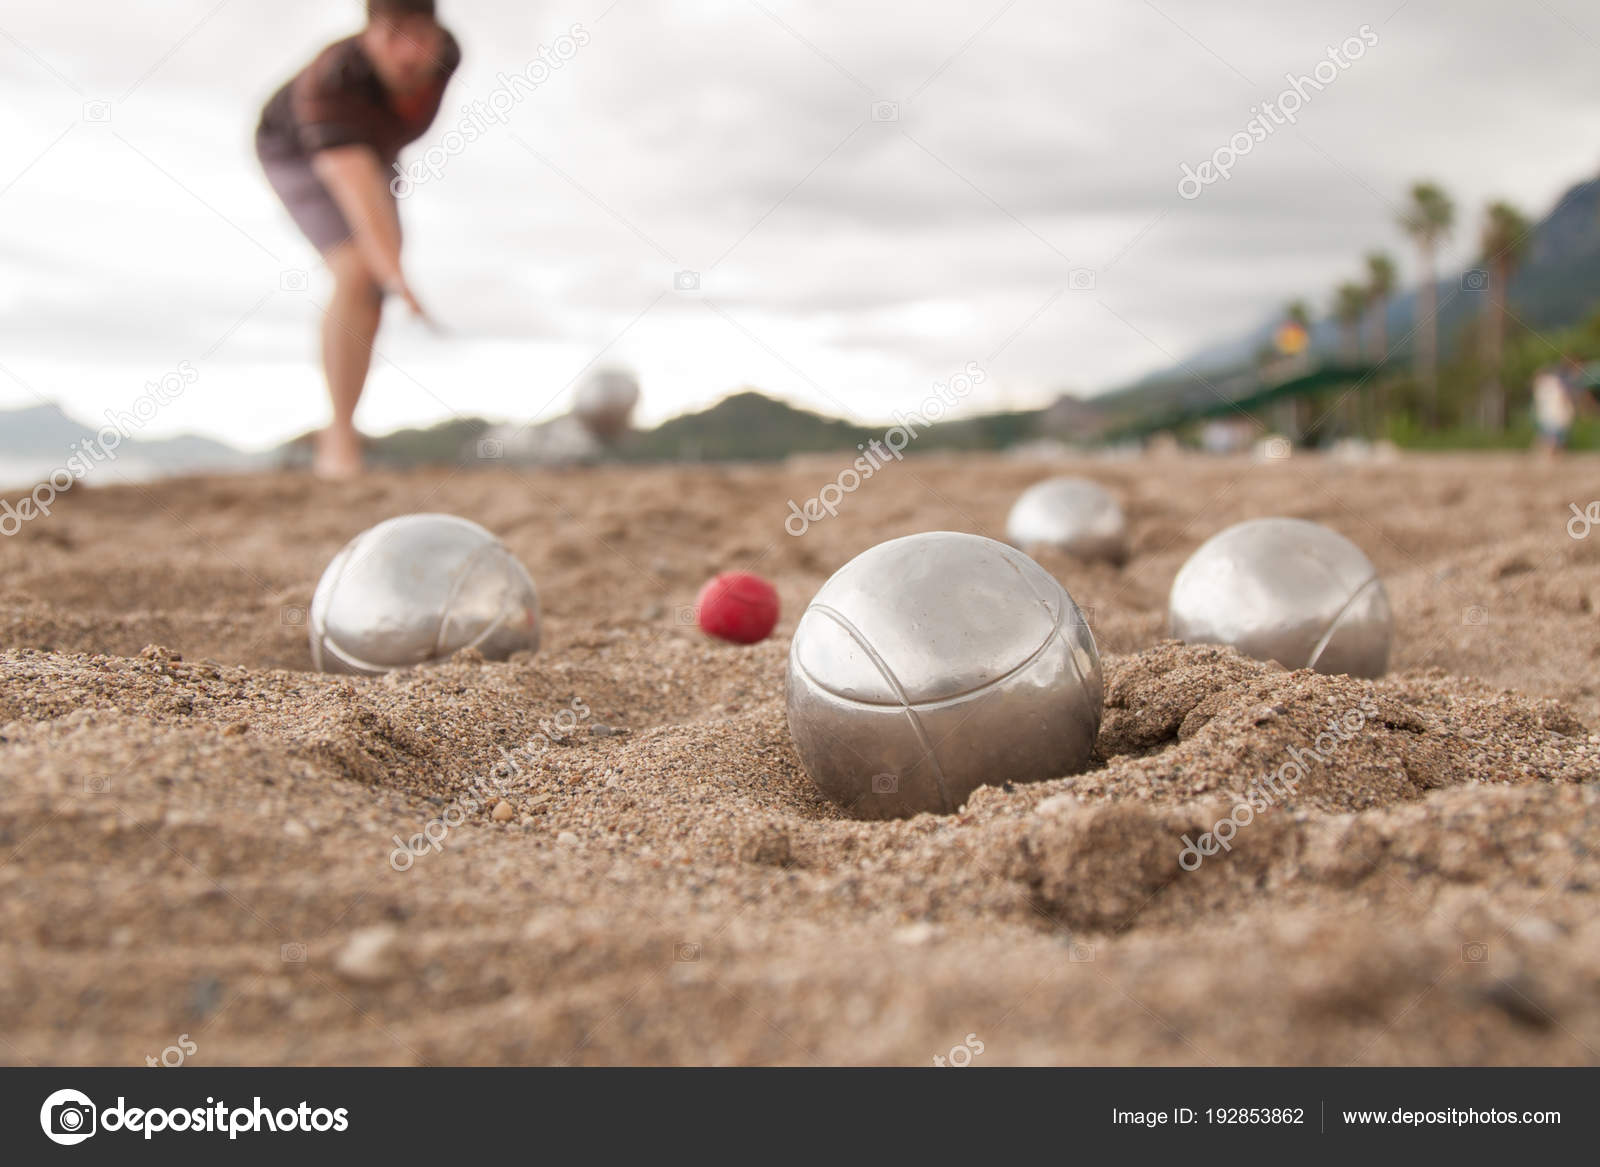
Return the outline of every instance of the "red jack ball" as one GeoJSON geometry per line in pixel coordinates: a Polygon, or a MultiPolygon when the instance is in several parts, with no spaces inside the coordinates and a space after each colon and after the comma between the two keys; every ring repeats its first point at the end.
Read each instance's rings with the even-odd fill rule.
{"type": "Polygon", "coordinates": [[[741,644],[753,644],[766,638],[776,625],[779,613],[778,595],[772,584],[761,577],[745,572],[729,572],[713,577],[701,590],[696,602],[696,619],[701,630],[710,636],[741,644]]]}

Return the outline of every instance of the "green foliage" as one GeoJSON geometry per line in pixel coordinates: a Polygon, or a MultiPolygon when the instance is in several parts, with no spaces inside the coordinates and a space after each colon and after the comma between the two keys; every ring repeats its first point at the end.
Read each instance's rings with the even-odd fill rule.
{"type": "Polygon", "coordinates": [[[1380,302],[1393,294],[1397,284],[1397,266],[1392,257],[1386,253],[1380,251],[1370,253],[1366,256],[1367,286],[1368,294],[1374,302],[1380,302]]]}
{"type": "Polygon", "coordinates": [[[1350,326],[1356,325],[1364,318],[1369,302],[1369,292],[1365,285],[1354,282],[1342,282],[1336,289],[1333,304],[1333,313],[1336,319],[1341,325],[1350,326]]]}
{"type": "MultiPolygon", "coordinates": [[[[1507,391],[1507,427],[1504,433],[1471,424],[1474,404],[1489,371],[1484,365],[1478,344],[1461,343],[1457,357],[1441,369],[1439,391],[1440,428],[1428,433],[1420,424],[1421,389],[1409,378],[1398,378],[1384,383],[1385,415],[1378,433],[1405,447],[1424,449],[1472,449],[1525,448],[1533,441],[1534,431],[1531,415],[1531,384],[1538,370],[1569,356],[1585,363],[1600,359],[1600,313],[1582,326],[1567,329],[1534,331],[1517,325],[1508,338],[1499,374],[1507,391]]],[[[1581,415],[1574,427],[1571,447],[1577,449],[1600,449],[1600,419],[1581,415]]]]}
{"type": "Polygon", "coordinates": [[[1531,224],[1519,209],[1504,201],[1497,201],[1489,206],[1481,240],[1483,255],[1486,262],[1514,267],[1526,252],[1530,242],[1531,224]]]}
{"type": "MultiPolygon", "coordinates": [[[[1403,448],[1432,451],[1462,450],[1467,451],[1515,450],[1529,449],[1534,443],[1536,432],[1532,421],[1524,415],[1503,430],[1477,427],[1426,431],[1409,418],[1398,419],[1389,432],[1390,439],[1403,448]]],[[[1568,445],[1568,449],[1586,451],[1600,450],[1600,418],[1579,418],[1574,425],[1568,445]]]]}
{"type": "Polygon", "coordinates": [[[1455,209],[1453,202],[1437,183],[1423,181],[1414,184],[1410,192],[1410,201],[1399,217],[1399,224],[1407,233],[1424,245],[1429,245],[1449,233],[1454,223],[1455,209]]]}

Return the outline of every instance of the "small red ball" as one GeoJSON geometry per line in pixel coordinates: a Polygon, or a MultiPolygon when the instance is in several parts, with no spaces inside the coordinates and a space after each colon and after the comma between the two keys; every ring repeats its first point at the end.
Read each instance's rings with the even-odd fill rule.
{"type": "Polygon", "coordinates": [[[699,627],[708,635],[740,644],[753,644],[766,638],[776,625],[779,613],[778,595],[772,584],[761,577],[743,571],[719,574],[705,584],[696,600],[696,616],[699,627]]]}

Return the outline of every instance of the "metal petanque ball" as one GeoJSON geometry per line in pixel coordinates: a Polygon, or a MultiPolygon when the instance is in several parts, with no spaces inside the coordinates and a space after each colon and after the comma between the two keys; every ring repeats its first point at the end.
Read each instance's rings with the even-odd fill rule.
{"type": "Polygon", "coordinates": [[[1094,482],[1076,478],[1055,478],[1033,485],[1019,497],[1008,516],[1006,527],[1008,541],[1021,548],[1047,546],[1087,559],[1104,559],[1120,562],[1126,558],[1126,522],[1120,505],[1110,493],[1094,482]]]}
{"type": "Polygon", "coordinates": [[[308,618],[313,666],[320,671],[375,674],[446,657],[463,648],[473,647],[489,659],[502,660],[517,650],[537,651],[540,634],[540,607],[534,584],[525,569],[494,535],[471,521],[443,514],[417,514],[386,520],[354,538],[329,562],[315,593],[308,618]]]}
{"type": "Polygon", "coordinates": [[[824,584],[801,617],[792,640],[787,680],[787,719],[800,759],[818,788],[859,818],[888,818],[957,811],[979,785],[1044,780],[1080,770],[1088,763],[1103,711],[1101,664],[1091,632],[1066,589],[1024,553],[996,541],[968,534],[933,532],[888,541],[853,558],[824,584]]]}
{"type": "Polygon", "coordinates": [[[1300,519],[1270,518],[1247,521],[1220,532],[1198,548],[1178,573],[1169,596],[1169,618],[1172,635],[1185,642],[1229,644],[1251,658],[1276,661],[1289,669],[1308,668],[1323,673],[1375,678],[1386,671],[1394,624],[1386,591],[1372,563],[1354,543],[1326,527],[1300,519]]]}
{"type": "Polygon", "coordinates": [[[633,374],[624,370],[611,369],[597,371],[578,391],[573,412],[591,435],[603,442],[613,442],[626,430],[640,395],[638,383],[633,374]]]}

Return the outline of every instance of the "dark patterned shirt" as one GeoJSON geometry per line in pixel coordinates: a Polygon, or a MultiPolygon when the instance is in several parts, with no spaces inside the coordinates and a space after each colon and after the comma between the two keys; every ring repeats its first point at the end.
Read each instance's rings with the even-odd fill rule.
{"type": "Polygon", "coordinates": [[[401,100],[387,92],[357,36],[336,42],[319,53],[312,63],[277,91],[264,107],[256,135],[263,158],[307,158],[320,151],[341,146],[364,145],[372,148],[386,167],[396,162],[401,148],[420,137],[437,116],[446,86],[461,60],[460,47],[447,31],[434,78],[419,91],[401,100]]]}

